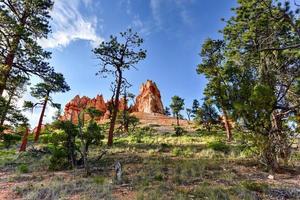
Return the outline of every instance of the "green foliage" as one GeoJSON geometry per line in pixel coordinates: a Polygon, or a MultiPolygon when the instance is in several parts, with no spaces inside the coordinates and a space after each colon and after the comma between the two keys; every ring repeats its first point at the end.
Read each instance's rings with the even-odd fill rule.
{"type": "Polygon", "coordinates": [[[85,141],[85,143],[87,150],[90,145],[96,145],[100,146],[102,143],[102,139],[104,139],[103,130],[103,128],[96,123],[97,122],[90,120],[84,128],[83,131],[83,137],[85,141]]]}
{"type": "Polygon", "coordinates": [[[223,142],[219,141],[216,141],[208,143],[207,147],[212,149],[216,151],[224,152],[225,153],[229,153],[230,149],[230,147],[223,142]]]}
{"type": "Polygon", "coordinates": [[[225,111],[245,128],[247,133],[255,134],[260,140],[254,140],[253,145],[256,145],[262,160],[266,165],[274,169],[279,167],[277,158],[281,157],[286,160],[289,156],[289,147],[291,142],[291,138],[295,135],[295,130],[291,125],[293,122],[292,117],[299,114],[299,103],[300,95],[298,90],[300,73],[299,62],[299,39],[300,41],[298,11],[291,6],[289,1],[278,5],[273,1],[240,0],[237,7],[232,9],[235,13],[230,19],[226,21],[226,27],[222,30],[223,36],[223,40],[216,40],[208,39],[204,44],[201,51],[202,62],[197,68],[198,73],[204,74],[209,81],[204,92],[208,99],[212,100],[223,112],[225,111]]]}
{"type": "Polygon", "coordinates": [[[99,185],[103,185],[105,183],[106,179],[105,177],[101,176],[94,176],[93,179],[94,182],[99,185]]]}
{"type": "Polygon", "coordinates": [[[28,81],[29,81],[28,77],[24,77],[20,75],[14,75],[16,76],[12,76],[7,80],[6,91],[7,95],[4,97],[0,97],[0,126],[4,126],[4,122],[6,124],[17,126],[21,124],[23,124],[23,125],[28,123],[28,119],[23,115],[20,109],[19,107],[18,109],[17,102],[21,100],[20,99],[26,90],[26,88],[28,85],[28,81]]]}
{"type": "Polygon", "coordinates": [[[194,120],[197,124],[202,125],[210,132],[213,125],[215,125],[219,123],[219,116],[214,106],[209,102],[207,102],[205,101],[201,107],[202,108],[198,108],[195,114],[195,116],[194,120]]]}
{"type": "Polygon", "coordinates": [[[184,128],[180,126],[174,126],[175,135],[178,136],[182,136],[185,132],[186,134],[186,130],[184,130],[184,128]]]}
{"type": "Polygon", "coordinates": [[[25,164],[20,164],[22,165],[19,165],[17,170],[19,171],[17,172],[24,173],[28,173],[29,171],[28,166],[25,164]]]}
{"type": "Polygon", "coordinates": [[[178,96],[174,96],[173,95],[172,100],[170,107],[171,108],[173,113],[176,117],[177,121],[177,126],[179,126],[180,112],[181,111],[184,109],[184,99],[183,99],[178,96]]]}
{"type": "Polygon", "coordinates": [[[16,134],[2,134],[1,137],[3,141],[4,146],[7,148],[8,148],[12,145],[17,143],[17,142],[21,140],[21,136],[16,134]]]}
{"type": "Polygon", "coordinates": [[[118,68],[122,70],[128,69],[141,60],[146,59],[146,51],[141,49],[135,52],[135,49],[141,46],[144,40],[140,37],[130,29],[125,32],[120,33],[121,37],[124,41],[124,43],[118,40],[117,36],[110,36],[110,40],[102,42],[98,47],[93,50],[94,54],[100,59],[103,65],[103,69],[98,72],[100,73],[105,73],[116,70],[118,68]],[[108,69],[109,66],[113,69],[108,69]]]}
{"type": "Polygon", "coordinates": [[[170,108],[166,106],[164,109],[164,115],[169,116],[171,115],[170,108]]]}
{"type": "Polygon", "coordinates": [[[266,191],[269,188],[267,184],[263,183],[259,183],[252,181],[244,181],[243,183],[242,181],[242,186],[251,191],[260,192],[261,192],[261,193],[266,191]]]}
{"type": "Polygon", "coordinates": [[[54,171],[59,170],[63,170],[70,169],[71,166],[70,163],[67,158],[68,158],[68,155],[65,149],[61,148],[54,148],[51,153],[52,157],[51,155],[49,169],[50,170],[54,171]]]}
{"type": "Polygon", "coordinates": [[[6,34],[1,34],[1,44],[0,51],[5,53],[1,55],[0,78],[0,90],[1,96],[8,83],[9,76],[14,76],[17,74],[26,74],[26,76],[34,74],[43,77],[47,76],[53,69],[46,60],[51,58],[51,53],[43,50],[41,46],[38,44],[38,40],[47,37],[47,35],[50,31],[50,27],[49,23],[50,15],[49,13],[53,5],[53,0],[29,1],[22,0],[13,2],[5,0],[0,2],[0,16],[1,32],[6,34]]]}
{"type": "Polygon", "coordinates": [[[200,106],[200,104],[198,100],[196,99],[194,99],[192,105],[192,113],[194,118],[200,106]]]}
{"type": "Polygon", "coordinates": [[[129,130],[128,131],[130,132],[134,132],[136,128],[139,124],[140,123],[138,118],[133,115],[128,112],[130,111],[119,111],[117,117],[117,123],[119,123],[121,127],[119,128],[123,131],[126,131],[125,128],[126,126],[129,130]]]}
{"type": "Polygon", "coordinates": [[[173,96],[172,98],[172,102],[170,106],[170,107],[175,114],[178,115],[178,114],[182,109],[183,111],[184,103],[184,99],[183,99],[178,96],[173,96]]]}
{"type": "MultiPolygon", "coordinates": [[[[125,32],[120,32],[121,38],[120,40],[117,36],[110,36],[110,39],[101,43],[98,47],[93,50],[93,52],[100,61],[102,66],[102,68],[95,75],[102,75],[105,77],[108,75],[112,75],[114,80],[112,84],[113,88],[113,97],[114,99],[108,107],[110,108],[111,114],[110,126],[108,140],[108,144],[110,147],[113,143],[113,135],[118,112],[119,110],[118,103],[119,105],[119,99],[121,92],[121,88],[128,88],[128,82],[124,76],[123,72],[132,68],[138,63],[146,58],[146,50],[140,48],[143,43],[143,39],[136,33],[129,29],[125,32]]],[[[127,129],[127,124],[124,128],[127,129]]]]}

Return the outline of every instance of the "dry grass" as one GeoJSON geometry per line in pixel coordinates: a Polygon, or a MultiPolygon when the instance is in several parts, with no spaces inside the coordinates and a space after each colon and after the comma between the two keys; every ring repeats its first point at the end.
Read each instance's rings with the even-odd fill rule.
{"type": "Polygon", "coordinates": [[[300,178],[298,153],[292,161],[293,166],[289,166],[291,170],[286,170],[279,174],[275,174],[275,180],[268,179],[269,173],[265,172],[252,157],[243,153],[237,141],[227,144],[218,144],[219,141],[224,141],[224,132],[217,132],[206,134],[190,133],[181,137],[175,137],[170,134],[160,134],[156,131],[150,134],[142,135],[138,142],[133,135],[121,136],[115,140],[116,145],[108,151],[107,155],[99,161],[95,160],[100,153],[97,149],[92,150],[89,158],[92,169],[92,176],[85,178],[83,169],[55,172],[46,171],[49,160],[49,155],[38,155],[34,157],[29,154],[18,155],[12,150],[1,153],[1,175],[0,188],[2,192],[0,199],[123,199],[300,199],[300,178]],[[121,162],[123,167],[123,183],[117,184],[114,180],[113,164],[117,161],[121,162]]]}

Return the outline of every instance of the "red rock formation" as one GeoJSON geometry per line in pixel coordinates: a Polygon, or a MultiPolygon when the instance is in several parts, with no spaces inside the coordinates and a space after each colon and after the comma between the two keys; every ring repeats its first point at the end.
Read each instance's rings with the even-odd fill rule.
{"type": "Polygon", "coordinates": [[[164,114],[164,108],[161,99],[161,95],[159,90],[154,82],[150,80],[146,80],[148,81],[140,87],[140,94],[137,96],[135,105],[133,106],[132,111],[136,112],[151,113],[157,113],[164,114]]]}
{"type": "MultiPolygon", "coordinates": [[[[98,95],[94,98],[90,99],[91,98],[85,96],[81,97],[77,94],[70,102],[65,105],[64,113],[60,120],[72,120],[73,123],[78,123],[78,113],[84,109],[88,108],[93,107],[102,112],[103,112],[104,116],[96,119],[99,122],[104,119],[108,119],[110,115],[109,108],[112,100],[105,102],[102,95],[98,95]]],[[[164,108],[161,99],[160,91],[158,89],[155,83],[149,80],[144,84],[143,83],[140,89],[140,94],[137,96],[135,105],[129,109],[130,112],[153,113],[164,114],[164,108]]],[[[128,107],[126,106],[123,98],[122,97],[119,104],[119,110],[123,110],[128,107]]],[[[86,113],[83,118],[87,121],[90,117],[86,113]]]]}
{"type": "MultiPolygon", "coordinates": [[[[81,110],[88,108],[93,107],[100,111],[104,113],[106,113],[107,109],[107,106],[104,100],[102,95],[97,95],[97,97],[92,99],[89,98],[85,96],[81,97],[78,95],[71,100],[71,101],[65,105],[64,114],[61,118],[63,120],[71,120],[75,123],[79,122],[78,121],[78,115],[81,110]]],[[[87,114],[83,117],[86,119],[89,119],[89,116],[87,114]]],[[[99,119],[101,118],[97,119],[95,120],[101,120],[99,119]]]]}

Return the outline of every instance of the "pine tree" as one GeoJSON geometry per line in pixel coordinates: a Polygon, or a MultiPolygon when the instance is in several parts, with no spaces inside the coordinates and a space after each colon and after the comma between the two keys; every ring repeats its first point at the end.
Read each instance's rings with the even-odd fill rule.
{"type": "MultiPolygon", "coordinates": [[[[293,123],[293,117],[299,115],[300,105],[300,93],[299,89],[300,71],[300,56],[299,52],[300,44],[300,27],[299,10],[293,10],[288,1],[283,4],[279,2],[270,0],[239,0],[237,8],[234,8],[235,15],[227,21],[227,24],[223,31],[224,37],[223,45],[225,45],[225,57],[220,66],[224,66],[221,75],[225,75],[227,84],[223,86],[230,91],[230,100],[229,105],[232,109],[232,115],[246,128],[248,133],[256,134],[254,143],[260,151],[261,162],[270,168],[275,170],[279,168],[278,158],[282,157],[286,159],[289,155],[290,141],[295,130],[288,124],[293,123]]],[[[213,55],[210,60],[215,61],[217,53],[213,55]]]]}
{"type": "Polygon", "coordinates": [[[25,103],[24,107],[33,109],[35,107],[41,104],[42,108],[42,109],[38,123],[35,138],[35,142],[37,142],[39,137],[45,112],[48,102],[50,102],[52,106],[57,107],[55,108],[60,108],[60,105],[53,102],[52,97],[51,99],[51,94],[61,92],[66,92],[70,90],[70,88],[66,82],[62,74],[53,72],[50,77],[44,79],[44,82],[39,83],[35,85],[35,86],[31,88],[31,95],[40,101],[36,103],[29,102],[25,102],[25,103]]]}
{"type": "Polygon", "coordinates": [[[217,40],[207,39],[203,45],[202,49],[200,54],[202,58],[202,63],[198,65],[197,72],[200,74],[204,74],[206,78],[209,82],[206,86],[204,93],[206,97],[210,99],[210,101],[214,102],[221,111],[223,115],[226,132],[228,141],[232,141],[232,133],[231,128],[229,122],[229,111],[231,108],[231,98],[230,94],[232,89],[228,83],[229,82],[228,77],[228,72],[224,54],[225,48],[225,42],[221,40],[217,40]]]}
{"type": "Polygon", "coordinates": [[[98,47],[93,50],[94,53],[101,62],[102,66],[98,74],[107,75],[107,74],[112,75],[115,80],[113,84],[113,88],[112,105],[112,109],[108,139],[108,145],[112,147],[113,141],[113,137],[115,125],[119,107],[119,101],[121,93],[121,89],[124,84],[128,83],[124,76],[124,71],[135,67],[134,65],[140,61],[146,58],[146,51],[142,49],[137,49],[143,44],[143,39],[139,37],[137,33],[133,33],[131,29],[126,32],[119,33],[124,41],[119,41],[116,36],[111,36],[109,41],[101,43],[98,47]]]}
{"type": "Polygon", "coordinates": [[[181,111],[184,109],[184,99],[183,99],[178,96],[174,96],[173,95],[172,100],[170,107],[176,118],[177,126],[179,126],[180,112],[181,111]]]}
{"type": "Polygon", "coordinates": [[[45,60],[49,59],[51,54],[45,51],[38,45],[37,40],[42,38],[46,38],[48,33],[50,32],[49,21],[50,17],[49,12],[53,5],[52,0],[17,0],[19,1],[11,0],[2,0],[0,3],[0,97],[7,86],[7,82],[12,73],[13,70],[17,71],[23,75],[29,75],[33,74],[44,77],[46,77],[53,70],[45,60]]]}

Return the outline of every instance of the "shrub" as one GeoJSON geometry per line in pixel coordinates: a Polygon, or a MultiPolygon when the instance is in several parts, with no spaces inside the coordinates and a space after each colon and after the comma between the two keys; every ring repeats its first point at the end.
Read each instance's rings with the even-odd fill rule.
{"type": "Polygon", "coordinates": [[[28,166],[26,164],[22,164],[18,166],[18,172],[23,173],[28,173],[29,171],[28,166]]]}
{"type": "Polygon", "coordinates": [[[176,147],[172,149],[172,153],[174,156],[178,156],[182,155],[182,150],[183,149],[176,147]]]}
{"type": "Polygon", "coordinates": [[[68,161],[67,156],[67,152],[63,149],[54,148],[53,152],[52,150],[52,155],[50,159],[49,171],[50,170],[56,171],[54,170],[69,169],[71,167],[70,163],[68,161]]]}
{"type": "Polygon", "coordinates": [[[216,141],[208,143],[207,147],[216,151],[225,152],[223,153],[228,153],[230,151],[230,147],[223,142],[219,141],[216,141]]]}
{"type": "Polygon", "coordinates": [[[20,135],[12,134],[3,134],[2,137],[5,148],[9,148],[12,145],[16,143],[16,142],[21,140],[21,136],[20,135]]]}
{"type": "Polygon", "coordinates": [[[181,136],[185,133],[187,132],[184,130],[185,129],[179,126],[175,126],[174,129],[176,137],[177,136],[181,136]]]}
{"type": "Polygon", "coordinates": [[[251,181],[244,181],[243,183],[242,181],[242,186],[251,191],[260,192],[261,192],[261,193],[266,191],[268,189],[268,185],[264,183],[259,183],[251,181]]]}

